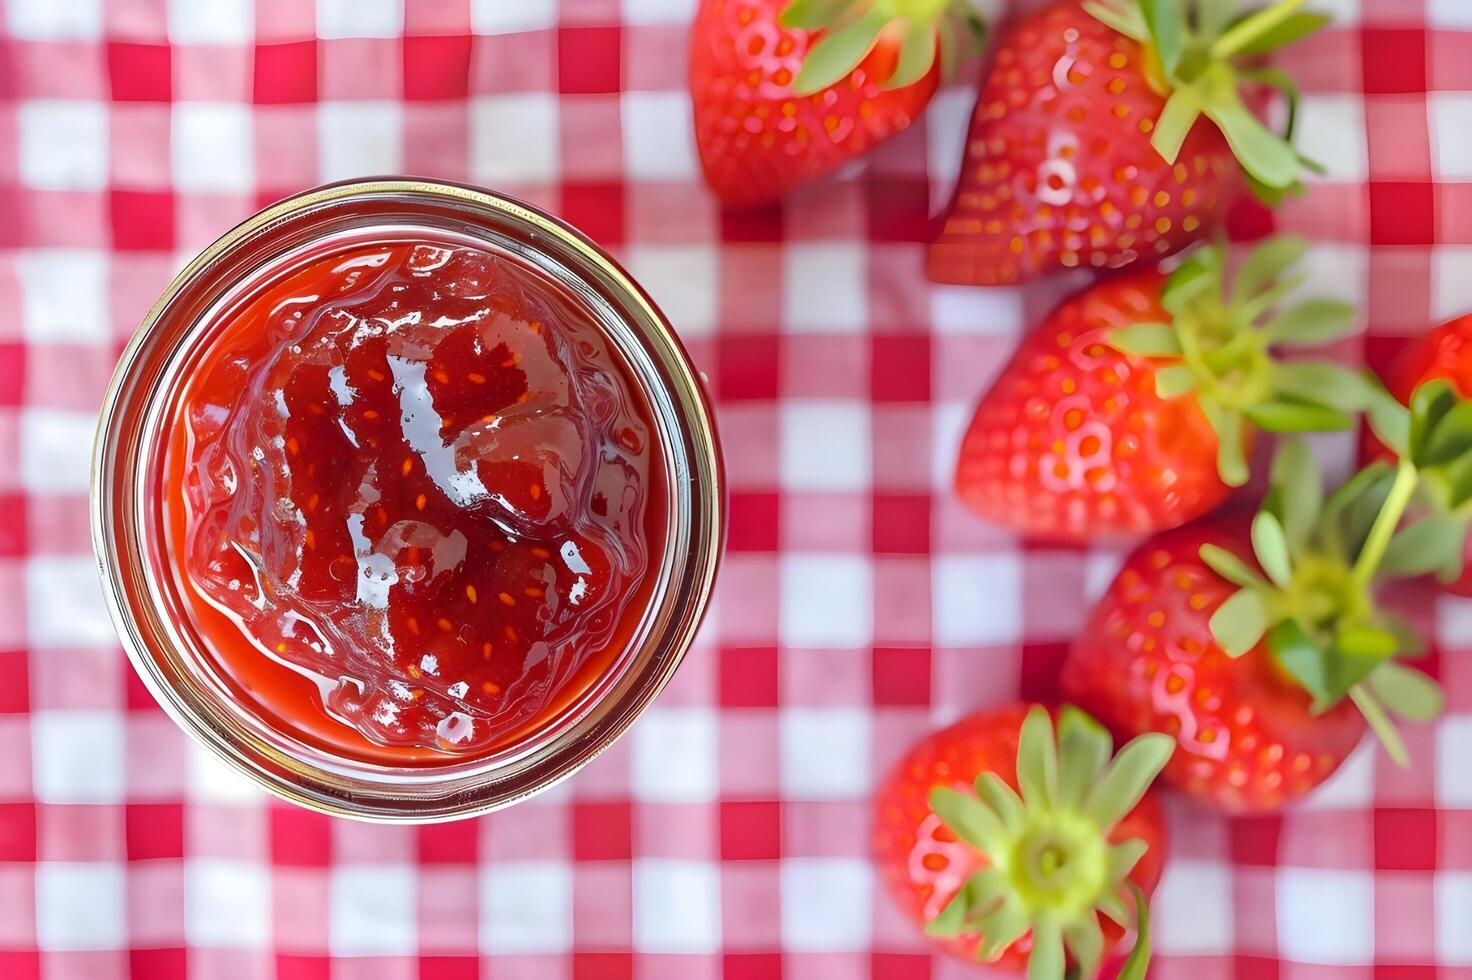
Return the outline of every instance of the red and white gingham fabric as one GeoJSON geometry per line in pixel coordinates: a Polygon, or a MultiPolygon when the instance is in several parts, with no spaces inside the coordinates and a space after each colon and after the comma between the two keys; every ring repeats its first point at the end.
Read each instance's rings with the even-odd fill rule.
{"type": "MultiPolygon", "coordinates": [[[[920,274],[926,210],[943,202],[958,162],[971,95],[964,84],[944,92],[924,122],[850,172],[758,215],[721,215],[697,179],[685,85],[685,31],[695,0],[140,0],[4,0],[0,33],[0,978],[177,980],[455,980],[962,979],[976,969],[934,958],[877,891],[867,852],[868,796],[877,774],[915,737],[969,710],[1014,696],[1048,696],[1067,643],[1119,556],[1025,544],[964,514],[946,490],[953,449],[972,402],[1024,328],[1075,279],[1014,291],[932,287],[920,274]],[[672,687],[619,745],[558,791],[491,818],[415,830],[335,821],[272,801],[192,748],[133,678],[105,614],[90,557],[84,497],[93,418],[118,348],[183,258],[265,202],[323,181],[396,171],[478,182],[540,202],[609,245],[664,306],[708,376],[719,407],[732,493],[730,547],[708,627],[672,687]]],[[[1408,732],[1417,767],[1402,773],[1368,745],[1305,809],[1235,823],[1175,806],[1171,864],[1157,900],[1158,979],[1472,978],[1472,602],[1425,596],[1419,602],[1451,708],[1443,721],[1408,732]]],[[[1314,239],[1312,289],[1352,300],[1367,312],[1364,345],[1374,361],[1437,319],[1472,308],[1472,0],[1317,0],[1337,25],[1294,51],[1291,67],[1305,85],[1301,141],[1329,170],[1277,222],[1314,239]]]]}

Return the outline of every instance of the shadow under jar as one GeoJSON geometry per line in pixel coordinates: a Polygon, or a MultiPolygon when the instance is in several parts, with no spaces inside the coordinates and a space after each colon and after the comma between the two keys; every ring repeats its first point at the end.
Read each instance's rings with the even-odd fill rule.
{"type": "Polygon", "coordinates": [[[153,695],[188,733],[277,795],[323,812],[372,820],[422,822],[469,816],[511,804],[571,774],[619,737],[670,678],[689,646],[712,589],[724,535],[724,487],[714,421],[697,375],[667,322],[635,283],[585,236],[531,207],[470,187],[405,179],[377,179],[327,186],[274,205],[227,233],[178,274],[125,350],[103,406],[94,458],[91,525],[109,607],[132,662],[153,695]]]}

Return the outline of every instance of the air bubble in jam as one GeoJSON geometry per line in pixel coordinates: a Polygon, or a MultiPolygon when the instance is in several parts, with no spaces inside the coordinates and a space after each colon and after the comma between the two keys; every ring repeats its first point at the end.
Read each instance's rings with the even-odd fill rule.
{"type": "Polygon", "coordinates": [[[421,242],[361,246],[316,260],[238,306],[201,362],[180,406],[181,437],[174,442],[183,500],[177,572],[191,594],[229,621],[246,642],[231,645],[209,629],[221,668],[263,703],[273,700],[259,662],[270,661],[279,684],[310,682],[318,711],[374,746],[461,755],[487,749],[554,712],[592,661],[607,661],[636,623],[650,551],[654,459],[648,411],[590,314],[538,274],[502,256],[460,245],[421,242]]]}

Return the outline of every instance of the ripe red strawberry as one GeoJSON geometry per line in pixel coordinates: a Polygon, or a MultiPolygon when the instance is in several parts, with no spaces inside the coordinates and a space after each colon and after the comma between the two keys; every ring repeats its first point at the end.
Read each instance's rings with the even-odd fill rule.
{"type": "MultiPolygon", "coordinates": [[[[1402,405],[1411,405],[1413,393],[1429,382],[1446,381],[1461,400],[1472,399],[1472,313],[1441,324],[1420,338],[1404,351],[1386,379],[1389,391],[1402,405]]],[[[1462,545],[1455,553],[1446,553],[1442,569],[1448,591],[1472,597],[1472,535],[1467,532],[1472,519],[1472,505],[1458,499],[1457,475],[1444,459],[1430,466],[1422,468],[1430,508],[1444,517],[1443,542],[1455,537],[1462,545]]],[[[1378,441],[1371,451],[1377,455],[1389,451],[1378,441]]]]}
{"type": "Polygon", "coordinates": [[[1286,238],[1270,241],[1247,258],[1230,292],[1222,285],[1224,254],[1214,246],[1201,249],[1168,278],[1157,272],[1135,272],[1108,279],[1069,298],[1028,335],[981,401],[961,446],[955,481],[961,499],[980,514],[1034,536],[1081,541],[1112,535],[1137,535],[1180,525],[1216,507],[1247,475],[1245,448],[1257,427],[1277,431],[1347,428],[1368,396],[1366,384],[1344,369],[1321,363],[1275,363],[1270,346],[1321,343],[1350,328],[1353,310],[1340,303],[1313,300],[1274,316],[1272,306],[1282,294],[1273,279],[1301,255],[1303,243],[1286,238]]]}
{"type": "Polygon", "coordinates": [[[697,145],[708,185],[726,204],[748,206],[776,199],[794,184],[829,172],[907,128],[927,106],[938,84],[937,47],[948,61],[954,49],[980,35],[980,20],[965,0],[883,0],[871,4],[854,0],[701,0],[690,34],[690,77],[697,145]]]}
{"type": "Polygon", "coordinates": [[[1242,185],[1242,171],[1259,194],[1271,200],[1296,187],[1303,162],[1285,138],[1269,132],[1244,103],[1238,88],[1249,84],[1250,98],[1263,90],[1256,80],[1291,89],[1291,80],[1281,73],[1261,74],[1250,65],[1252,57],[1302,37],[1328,20],[1321,15],[1291,12],[1302,0],[1285,0],[1227,27],[1232,5],[1221,0],[1197,4],[1194,29],[1184,15],[1183,0],[1059,0],[1023,20],[999,44],[973,113],[958,187],[940,233],[929,251],[928,274],[935,281],[980,285],[1019,283],[1051,268],[1083,266],[1120,268],[1138,260],[1163,257],[1207,236],[1242,185]]]}
{"type": "Polygon", "coordinates": [[[1062,680],[1068,696],[1122,736],[1154,731],[1172,735],[1178,748],[1163,772],[1163,780],[1203,803],[1227,812],[1269,811],[1298,799],[1331,775],[1358,744],[1368,721],[1396,760],[1405,763],[1405,752],[1385,711],[1418,721],[1436,715],[1442,700],[1432,681],[1395,660],[1416,647],[1403,626],[1376,606],[1372,589],[1411,488],[1403,470],[1376,463],[1320,503],[1318,471],[1306,449],[1290,441],[1274,461],[1274,488],[1250,527],[1195,525],[1158,535],[1132,554],[1093,611],[1066,661],[1062,680]]]}
{"type": "Polygon", "coordinates": [[[1066,962],[1078,967],[1077,976],[1093,979],[1102,960],[1117,948],[1126,928],[1137,927],[1139,940],[1119,976],[1142,978],[1149,955],[1146,900],[1158,881],[1164,857],[1165,831],[1161,807],[1146,791],[1171,752],[1170,740],[1158,735],[1135,739],[1110,761],[1112,746],[1105,730],[1076,709],[1064,708],[1055,729],[1045,708],[1013,705],[982,712],[925,738],[911,748],[883,782],[876,796],[875,847],[882,879],[901,910],[954,955],[1019,968],[1031,961],[1029,976],[1062,980],[1066,962]]]}

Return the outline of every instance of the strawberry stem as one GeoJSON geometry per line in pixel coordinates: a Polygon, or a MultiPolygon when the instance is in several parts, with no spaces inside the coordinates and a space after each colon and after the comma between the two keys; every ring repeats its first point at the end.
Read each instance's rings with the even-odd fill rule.
{"type": "Polygon", "coordinates": [[[1226,31],[1211,44],[1209,51],[1211,58],[1218,60],[1226,60],[1241,52],[1258,39],[1287,19],[1304,5],[1305,0],[1281,0],[1276,4],[1250,15],[1226,31]]]}
{"type": "Polygon", "coordinates": [[[1395,476],[1387,497],[1378,514],[1351,571],[1351,583],[1361,589],[1368,588],[1385,554],[1387,548],[1416,488],[1418,480],[1417,466],[1403,458],[1397,465],[1395,476]]]}

